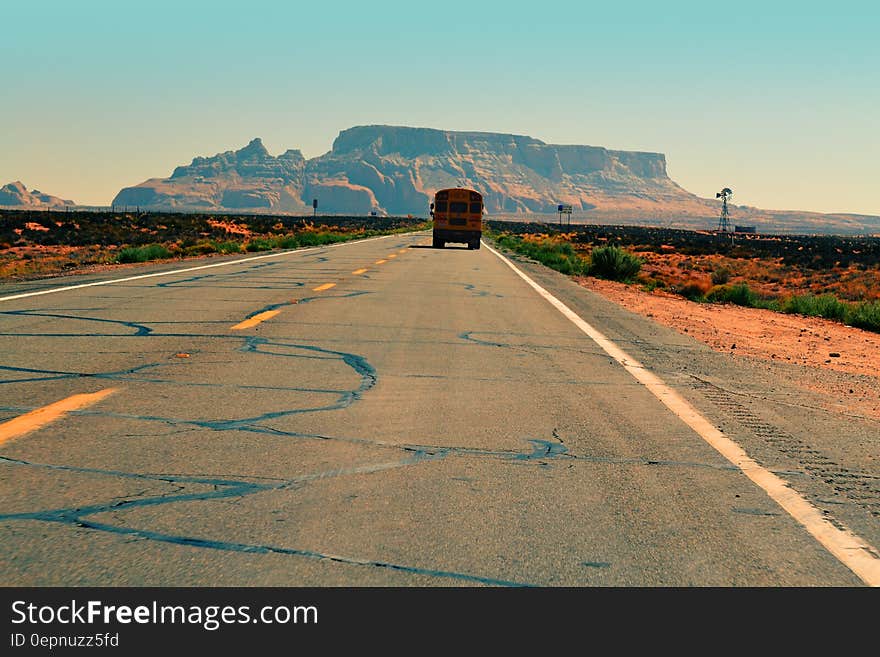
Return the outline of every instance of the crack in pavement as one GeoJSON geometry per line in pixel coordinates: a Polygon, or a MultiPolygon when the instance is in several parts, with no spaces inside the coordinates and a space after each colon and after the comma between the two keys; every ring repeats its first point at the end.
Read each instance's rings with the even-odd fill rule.
{"type": "MultiPolygon", "coordinates": [[[[2,312],[6,315],[97,322],[100,326],[115,325],[126,330],[121,334],[81,333],[58,334],[65,337],[168,338],[216,339],[231,343],[238,352],[272,357],[304,359],[343,363],[356,377],[357,383],[348,389],[271,386],[239,386],[209,382],[185,383],[147,375],[170,363],[150,363],[115,371],[87,373],[0,366],[0,372],[23,375],[30,378],[0,380],[0,384],[82,377],[210,388],[239,388],[335,395],[335,399],[323,405],[299,409],[284,408],[248,417],[201,419],[115,413],[94,409],[80,411],[76,414],[161,423],[175,429],[157,438],[202,429],[217,431],[237,431],[280,437],[345,442],[400,451],[404,457],[386,462],[307,474],[287,480],[252,477],[231,478],[184,475],[156,475],[36,463],[0,456],[4,464],[147,481],[159,481],[176,487],[172,492],[144,497],[138,493],[88,505],[0,515],[0,521],[31,521],[57,523],[133,538],[220,551],[260,554],[274,553],[359,566],[391,569],[401,572],[497,586],[522,585],[520,583],[477,575],[339,555],[276,545],[219,540],[124,526],[96,519],[95,515],[178,503],[215,501],[234,504],[255,493],[293,489],[327,478],[376,472],[451,457],[500,459],[531,466],[550,467],[549,461],[565,459],[574,461],[631,465],[657,465],[735,468],[707,464],[652,460],[645,458],[620,459],[570,453],[554,427],[552,440],[530,439],[531,451],[501,450],[414,444],[393,444],[381,441],[295,432],[264,425],[269,421],[300,414],[343,410],[358,401],[379,382],[377,372],[364,356],[339,350],[263,337],[241,335],[158,332],[155,327],[161,324],[192,324],[205,322],[131,322],[31,310],[2,312]],[[208,486],[209,490],[191,491],[192,486],[208,486]]],[[[540,349],[549,348],[542,345],[509,345],[481,340],[472,331],[459,334],[459,339],[489,346],[540,349]]],[[[300,304],[322,299],[358,297],[369,292],[354,291],[343,294],[314,296],[298,300],[300,304]]],[[[293,304],[286,301],[255,310],[251,315],[293,304]]],[[[0,334],[22,337],[19,333],[0,334]]]]}
{"type": "Polygon", "coordinates": [[[361,559],[309,550],[270,545],[208,539],[127,527],[88,519],[96,514],[180,502],[240,498],[260,492],[290,488],[307,482],[348,475],[370,473],[405,466],[440,457],[423,453],[414,453],[412,457],[394,462],[368,465],[311,474],[272,484],[264,484],[239,480],[206,478],[172,475],[154,475],[36,463],[0,456],[0,460],[7,464],[153,481],[211,485],[213,490],[197,493],[182,493],[148,497],[135,500],[114,498],[116,502],[11,514],[0,514],[0,521],[31,520],[63,524],[91,530],[183,546],[231,552],[262,554],[273,553],[368,567],[385,568],[410,574],[472,582],[493,586],[530,586],[524,583],[452,571],[426,568],[384,561],[361,559]]]}

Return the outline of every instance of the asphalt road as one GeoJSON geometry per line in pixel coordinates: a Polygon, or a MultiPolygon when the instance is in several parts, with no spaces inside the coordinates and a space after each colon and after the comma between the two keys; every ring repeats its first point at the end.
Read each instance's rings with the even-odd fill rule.
{"type": "MultiPolygon", "coordinates": [[[[217,267],[0,301],[0,581],[5,585],[457,586],[522,584],[544,586],[850,586],[865,582],[761,488],[488,249],[427,248],[431,237],[423,232],[290,253],[217,267]]],[[[823,497],[801,454],[776,460],[740,425],[726,427],[724,399],[709,388],[741,376],[758,389],[762,381],[691,340],[617,307],[538,265],[519,262],[519,267],[620,347],[641,360],[763,465],[812,501],[823,497]]],[[[142,266],[92,276],[1,287],[0,296],[229,261],[223,258],[182,264],[142,266]]],[[[842,496],[835,521],[876,545],[880,535],[872,508],[842,496]]],[[[769,432],[798,439],[803,413],[763,421],[769,432]]],[[[870,434],[875,426],[840,420],[836,426],[870,434]]]]}

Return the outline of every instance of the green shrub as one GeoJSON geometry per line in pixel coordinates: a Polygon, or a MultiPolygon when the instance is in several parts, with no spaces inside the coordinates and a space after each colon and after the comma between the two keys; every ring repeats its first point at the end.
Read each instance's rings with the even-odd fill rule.
{"type": "Polygon", "coordinates": [[[131,247],[123,248],[118,254],[116,258],[116,262],[123,263],[144,262],[153,260],[170,258],[173,255],[171,251],[163,245],[159,244],[151,244],[141,247],[131,247]]]}
{"type": "Polygon", "coordinates": [[[722,285],[714,287],[706,296],[707,300],[713,302],[731,303],[737,305],[748,307],[757,307],[761,304],[758,295],[745,284],[741,283],[734,285],[722,285]]]}
{"type": "Polygon", "coordinates": [[[299,247],[300,243],[295,235],[286,235],[275,238],[274,243],[275,248],[291,249],[299,247]]]}
{"type": "Polygon", "coordinates": [[[726,285],[729,281],[731,272],[728,268],[724,267],[720,267],[714,271],[711,275],[711,280],[713,285],[718,286],[726,285]]]}
{"type": "Polygon", "coordinates": [[[296,239],[299,245],[304,246],[318,246],[345,240],[344,236],[338,233],[328,232],[318,232],[304,231],[296,235],[296,239]]]}
{"type": "Polygon", "coordinates": [[[848,304],[839,300],[832,294],[824,294],[816,296],[809,295],[796,295],[785,299],[782,303],[782,310],[787,313],[791,313],[815,316],[842,321],[846,318],[848,310],[848,304]]]}
{"type": "Polygon", "coordinates": [[[503,234],[495,239],[499,245],[527,256],[549,267],[567,275],[579,275],[587,273],[587,263],[576,252],[572,244],[568,242],[563,242],[547,238],[539,240],[527,240],[509,235],[503,234]]]}
{"type": "Polygon", "coordinates": [[[690,281],[677,288],[676,292],[682,296],[692,301],[706,301],[705,292],[705,286],[695,281],[690,281]]]}
{"type": "Polygon", "coordinates": [[[216,253],[216,244],[210,241],[199,241],[192,245],[184,248],[183,250],[186,255],[202,255],[216,253]]]}
{"type": "Polygon", "coordinates": [[[248,252],[255,252],[272,250],[275,246],[274,241],[266,238],[252,238],[245,246],[245,250],[248,252]]]}
{"type": "Polygon", "coordinates": [[[261,237],[252,238],[245,246],[246,251],[264,251],[278,248],[285,249],[292,249],[300,247],[313,247],[353,239],[364,236],[362,233],[351,233],[347,234],[332,232],[303,231],[297,234],[290,234],[279,236],[260,238],[261,237]]]}
{"type": "Polygon", "coordinates": [[[215,251],[222,254],[239,253],[242,251],[242,244],[235,241],[224,241],[220,242],[213,242],[215,251]]]}
{"type": "Polygon", "coordinates": [[[612,280],[631,282],[639,272],[642,265],[642,260],[615,245],[594,248],[591,254],[589,269],[591,275],[612,280]]]}
{"type": "Polygon", "coordinates": [[[877,332],[880,332],[880,302],[874,301],[872,302],[864,302],[850,305],[845,320],[847,324],[857,327],[877,332]]]}

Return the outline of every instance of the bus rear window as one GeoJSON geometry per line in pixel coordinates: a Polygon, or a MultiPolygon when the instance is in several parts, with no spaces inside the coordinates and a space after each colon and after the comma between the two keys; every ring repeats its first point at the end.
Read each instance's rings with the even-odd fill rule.
{"type": "Polygon", "coordinates": [[[447,210],[447,202],[445,201],[437,201],[435,207],[436,211],[445,213],[447,210]]]}
{"type": "Polygon", "coordinates": [[[478,214],[482,212],[482,204],[478,202],[474,203],[473,201],[471,204],[470,202],[470,212],[476,214],[478,214]]]}
{"type": "Polygon", "coordinates": [[[468,203],[464,202],[458,202],[454,201],[450,203],[450,212],[455,213],[464,213],[468,212],[468,203]]]}

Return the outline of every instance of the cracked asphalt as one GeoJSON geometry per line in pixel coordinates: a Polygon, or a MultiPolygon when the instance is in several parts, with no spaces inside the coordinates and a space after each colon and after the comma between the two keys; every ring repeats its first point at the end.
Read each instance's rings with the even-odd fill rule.
{"type": "MultiPolygon", "coordinates": [[[[284,254],[277,257],[0,302],[0,425],[74,395],[114,389],[113,394],[0,444],[0,581],[5,585],[148,586],[851,586],[861,581],[766,495],[486,249],[426,249],[431,237],[423,232],[284,254]]],[[[686,337],[632,314],[536,264],[518,263],[527,273],[676,388],[712,421],[741,423],[725,429],[757,459],[813,501],[834,495],[821,485],[832,466],[860,480],[862,488],[829,501],[823,510],[877,545],[876,473],[829,449],[825,461],[792,416],[770,417],[711,390],[739,379],[772,386],[772,374],[748,371],[686,337]]],[[[185,267],[179,264],[150,265],[105,274],[2,286],[0,296],[185,267]]],[[[876,427],[824,415],[823,433],[855,431],[869,442],[876,427]]]]}

